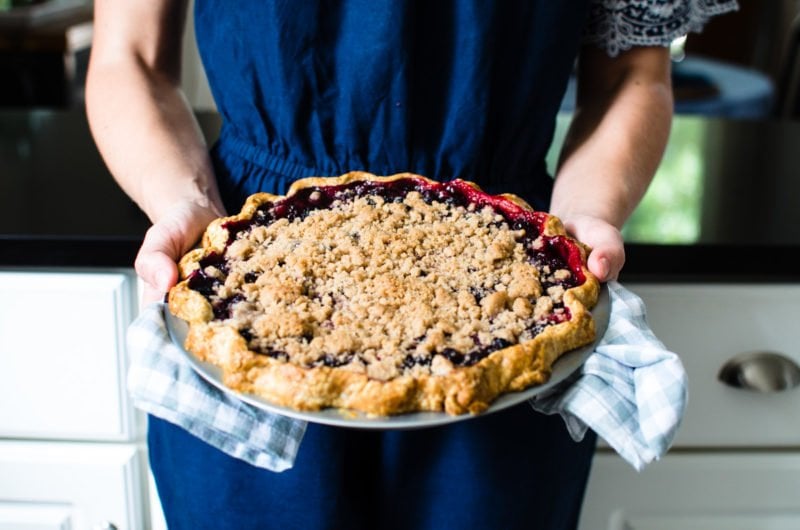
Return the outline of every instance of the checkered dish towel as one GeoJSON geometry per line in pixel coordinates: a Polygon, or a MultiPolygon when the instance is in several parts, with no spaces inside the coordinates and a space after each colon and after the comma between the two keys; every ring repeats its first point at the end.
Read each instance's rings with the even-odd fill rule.
{"type": "MultiPolygon", "coordinates": [[[[611,310],[608,330],[582,367],[570,378],[548,392],[530,401],[534,409],[547,414],[561,414],[571,435],[576,441],[582,439],[588,428],[592,428],[638,471],[667,452],[683,415],[687,398],[687,377],[678,356],[666,350],[646,324],[644,305],[640,298],[616,282],[609,282],[611,310]]],[[[163,304],[152,304],[145,309],[128,330],[128,348],[131,359],[127,385],[137,408],[178,425],[226,453],[257,466],[278,472],[291,468],[306,428],[306,422],[268,412],[252,406],[209,384],[193,370],[181,349],[172,342],[165,325],[163,304]]]]}

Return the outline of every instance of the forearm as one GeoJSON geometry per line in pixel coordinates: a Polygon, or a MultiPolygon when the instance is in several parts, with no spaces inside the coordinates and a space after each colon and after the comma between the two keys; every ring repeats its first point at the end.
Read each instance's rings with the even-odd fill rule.
{"type": "Polygon", "coordinates": [[[175,8],[165,9],[162,18],[165,25],[169,22],[179,27],[170,29],[169,37],[142,39],[143,44],[119,36],[134,30],[128,27],[125,16],[109,16],[110,8],[101,2],[97,7],[98,33],[87,80],[87,112],[93,135],[104,159],[115,179],[153,221],[157,221],[176,202],[189,201],[223,212],[205,142],[190,108],[179,87],[180,25],[169,19],[181,16],[175,8]]]}
{"type": "Polygon", "coordinates": [[[601,219],[620,229],[641,199],[659,164],[669,135],[673,105],[667,64],[647,68],[628,68],[621,71],[618,77],[605,84],[600,82],[582,89],[577,109],[562,151],[552,199],[552,212],[567,220],[579,216],[589,216],[601,219]]]}
{"type": "Polygon", "coordinates": [[[87,107],[90,124],[99,149],[114,178],[153,221],[157,221],[170,205],[181,200],[190,200],[222,211],[205,142],[190,110],[179,89],[167,81],[151,78],[138,66],[131,64],[100,64],[94,63],[87,87],[87,107]]]}

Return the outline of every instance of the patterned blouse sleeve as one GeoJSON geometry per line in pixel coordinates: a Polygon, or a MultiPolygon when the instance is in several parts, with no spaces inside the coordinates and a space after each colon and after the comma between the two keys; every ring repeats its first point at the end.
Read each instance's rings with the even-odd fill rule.
{"type": "Polygon", "coordinates": [[[616,56],[621,52],[637,46],[669,46],[674,39],[692,32],[700,32],[710,17],[739,9],[736,0],[591,0],[589,16],[584,34],[584,43],[595,45],[606,51],[609,56],[616,56]]]}

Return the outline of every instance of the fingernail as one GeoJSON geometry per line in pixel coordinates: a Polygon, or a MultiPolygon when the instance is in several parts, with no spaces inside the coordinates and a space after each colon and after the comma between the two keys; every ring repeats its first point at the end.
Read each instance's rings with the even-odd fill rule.
{"type": "Polygon", "coordinates": [[[601,274],[600,277],[603,281],[608,277],[610,269],[610,264],[607,258],[602,257],[598,259],[599,266],[599,270],[601,274]]]}

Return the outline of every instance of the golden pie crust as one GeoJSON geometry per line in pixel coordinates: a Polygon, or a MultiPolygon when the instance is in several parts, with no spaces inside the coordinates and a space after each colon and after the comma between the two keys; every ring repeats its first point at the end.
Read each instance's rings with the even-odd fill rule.
{"type": "Polygon", "coordinates": [[[515,195],[489,196],[473,183],[458,181],[446,184],[408,173],[383,177],[353,171],[339,177],[302,179],[294,183],[285,197],[260,192],[248,198],[240,214],[215,220],[206,229],[199,247],[186,254],[179,263],[181,281],[168,292],[169,311],[189,324],[185,348],[199,359],[221,367],[225,385],[239,392],[257,395],[275,404],[305,411],[332,407],[383,416],[419,411],[442,411],[452,415],[483,412],[497,396],[547,382],[553,363],[565,352],[592,342],[596,333],[590,311],[598,299],[599,283],[586,267],[586,247],[568,236],[558,218],[536,211],[515,195]],[[410,191],[384,197],[376,188],[409,185],[410,191]],[[445,187],[462,199],[448,203],[445,187]],[[354,186],[376,185],[360,195],[354,186]],[[546,244],[561,250],[543,254],[546,244]],[[538,234],[531,233],[534,220],[538,234]]]}

